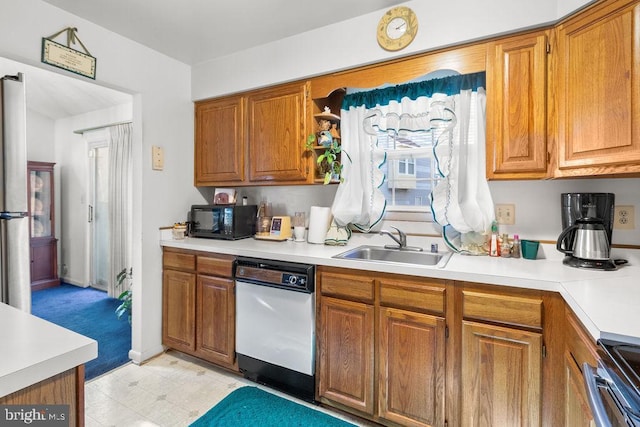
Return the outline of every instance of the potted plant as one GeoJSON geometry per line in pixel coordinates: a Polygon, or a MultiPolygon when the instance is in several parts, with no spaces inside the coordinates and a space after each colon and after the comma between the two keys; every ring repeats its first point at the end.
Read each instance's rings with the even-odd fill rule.
{"type": "Polygon", "coordinates": [[[131,324],[132,291],[131,288],[132,268],[127,269],[125,268],[117,274],[116,279],[117,285],[120,289],[126,281],[126,289],[117,297],[122,303],[116,308],[115,313],[119,320],[126,313],[129,324],[131,324]]]}
{"type": "MultiPolygon", "coordinates": [[[[324,177],[323,184],[328,184],[334,179],[343,182],[344,180],[341,175],[343,167],[340,158],[342,152],[351,162],[351,159],[347,152],[342,149],[338,139],[332,139],[329,143],[322,146],[325,150],[324,153],[318,155],[316,161],[319,171],[324,177]]],[[[316,134],[310,134],[307,139],[305,145],[307,150],[314,152],[317,145],[317,138],[316,134]]]]}

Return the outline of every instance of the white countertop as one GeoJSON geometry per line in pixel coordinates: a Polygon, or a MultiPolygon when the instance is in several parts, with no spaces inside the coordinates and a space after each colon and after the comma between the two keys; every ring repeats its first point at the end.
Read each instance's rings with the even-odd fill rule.
{"type": "Polygon", "coordinates": [[[0,303],[0,398],[85,363],[96,358],[98,354],[96,341],[17,309],[8,305],[0,303]]]}
{"type": "MultiPolygon", "coordinates": [[[[550,245],[542,245],[537,260],[498,258],[453,254],[445,267],[440,269],[430,266],[411,266],[386,263],[336,259],[332,256],[361,245],[383,245],[391,242],[389,238],[375,234],[354,234],[346,246],[328,246],[289,241],[276,242],[247,239],[232,241],[199,238],[171,239],[171,230],[161,230],[160,244],[164,246],[252,257],[392,273],[554,291],[560,293],[593,337],[616,340],[640,345],[640,251],[629,250],[621,253],[617,248],[612,256],[629,259],[629,263],[615,271],[601,271],[573,268],[562,264],[562,255],[550,245]]],[[[408,245],[429,248],[431,243],[438,243],[441,251],[446,250],[440,239],[409,236],[408,245]]]]}

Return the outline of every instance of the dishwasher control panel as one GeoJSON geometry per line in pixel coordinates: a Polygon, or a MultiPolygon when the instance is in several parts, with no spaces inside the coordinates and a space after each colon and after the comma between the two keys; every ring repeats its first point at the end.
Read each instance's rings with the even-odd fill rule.
{"type": "Polygon", "coordinates": [[[236,281],[240,281],[294,291],[309,293],[314,293],[314,282],[315,266],[312,265],[250,258],[240,257],[236,260],[235,275],[236,281]]]}

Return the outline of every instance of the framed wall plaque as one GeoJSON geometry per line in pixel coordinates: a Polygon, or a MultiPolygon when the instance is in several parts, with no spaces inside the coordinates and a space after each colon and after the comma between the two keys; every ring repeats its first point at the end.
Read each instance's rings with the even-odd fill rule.
{"type": "Polygon", "coordinates": [[[81,52],[47,38],[42,38],[42,62],[64,69],[89,78],[95,79],[96,71],[96,58],[86,53],[81,52]]]}

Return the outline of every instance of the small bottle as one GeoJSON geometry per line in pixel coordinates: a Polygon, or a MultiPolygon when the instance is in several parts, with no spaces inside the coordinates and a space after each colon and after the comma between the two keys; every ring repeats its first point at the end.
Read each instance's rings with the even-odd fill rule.
{"type": "Polygon", "coordinates": [[[515,234],[513,240],[513,245],[511,251],[511,256],[514,258],[520,258],[520,244],[519,235],[515,234]]]}
{"type": "Polygon", "coordinates": [[[491,229],[490,245],[489,250],[489,256],[496,257],[500,256],[499,255],[499,245],[498,226],[496,221],[495,220],[492,224],[491,229]]]}
{"type": "Polygon", "coordinates": [[[500,256],[506,258],[510,257],[511,255],[511,246],[509,243],[508,235],[505,232],[502,236],[500,248],[500,256]]]}

